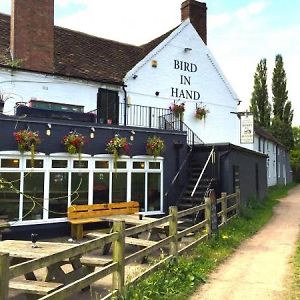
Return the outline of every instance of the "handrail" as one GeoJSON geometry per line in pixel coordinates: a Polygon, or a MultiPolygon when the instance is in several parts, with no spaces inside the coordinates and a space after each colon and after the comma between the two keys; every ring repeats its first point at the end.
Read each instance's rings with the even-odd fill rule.
{"type": "Polygon", "coordinates": [[[169,192],[173,186],[181,172],[183,168],[187,162],[193,150],[192,147],[191,147],[180,167],[178,171],[174,177],[166,193],[165,192],[165,197],[167,197],[169,193],[169,192]]]}
{"type": "Polygon", "coordinates": [[[213,154],[214,154],[215,148],[213,147],[204,166],[201,173],[199,177],[191,194],[191,197],[193,197],[196,190],[201,180],[203,175],[210,160],[213,154]]]}

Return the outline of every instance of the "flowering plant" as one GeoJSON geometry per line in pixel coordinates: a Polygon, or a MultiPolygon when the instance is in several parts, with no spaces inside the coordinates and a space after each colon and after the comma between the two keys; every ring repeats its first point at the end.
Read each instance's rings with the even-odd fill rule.
{"type": "Polygon", "coordinates": [[[204,119],[204,121],[206,117],[209,112],[209,110],[204,106],[200,106],[196,108],[195,114],[195,118],[200,120],[204,119]]]}
{"type": "Polygon", "coordinates": [[[85,144],[85,139],[86,139],[83,135],[76,132],[70,132],[69,134],[63,137],[63,141],[62,142],[66,147],[67,152],[70,154],[78,154],[79,158],[80,161],[81,157],[82,150],[85,144]]]}
{"type": "Polygon", "coordinates": [[[41,143],[40,137],[38,132],[36,132],[28,130],[22,130],[18,131],[13,133],[13,134],[18,145],[18,149],[22,154],[26,151],[30,151],[31,153],[31,161],[32,167],[34,164],[34,157],[36,150],[36,146],[41,143]]]}
{"type": "Polygon", "coordinates": [[[128,153],[129,149],[129,143],[127,142],[127,138],[122,138],[117,135],[115,135],[115,137],[110,140],[107,144],[106,147],[106,151],[109,153],[113,154],[114,158],[115,163],[116,162],[121,154],[126,153],[128,153]]]}
{"type": "Polygon", "coordinates": [[[155,157],[160,156],[164,150],[165,148],[165,142],[160,138],[156,136],[152,136],[154,137],[148,137],[146,147],[146,151],[148,155],[152,155],[155,157]]]}
{"type": "Polygon", "coordinates": [[[169,108],[177,117],[183,114],[185,110],[185,103],[178,103],[180,104],[173,103],[169,108]]]}

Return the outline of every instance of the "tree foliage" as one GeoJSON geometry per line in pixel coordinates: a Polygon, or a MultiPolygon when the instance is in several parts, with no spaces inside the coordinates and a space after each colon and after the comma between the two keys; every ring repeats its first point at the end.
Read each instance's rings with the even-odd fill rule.
{"type": "Polygon", "coordinates": [[[291,150],[294,142],[293,137],[292,123],[293,119],[293,111],[291,102],[288,100],[287,81],[286,74],[283,61],[282,56],[278,54],[275,59],[275,67],[273,71],[272,83],[273,103],[273,117],[272,121],[271,130],[272,134],[289,150],[291,150]]]}
{"type": "Polygon", "coordinates": [[[253,114],[255,122],[261,126],[265,128],[269,128],[270,124],[271,110],[271,106],[268,100],[267,74],[267,63],[266,59],[262,59],[257,66],[256,71],[254,77],[254,85],[252,94],[250,110],[253,114]]]}

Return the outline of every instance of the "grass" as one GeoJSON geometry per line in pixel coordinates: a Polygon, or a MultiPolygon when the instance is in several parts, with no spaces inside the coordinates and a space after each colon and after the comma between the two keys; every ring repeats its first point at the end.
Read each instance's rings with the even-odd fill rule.
{"type": "MultiPolygon", "coordinates": [[[[213,238],[200,244],[188,255],[179,257],[178,262],[169,263],[146,279],[133,286],[128,286],[123,299],[137,300],[146,299],[156,300],[154,299],[165,299],[180,300],[185,299],[194,292],[198,285],[205,282],[211,272],[230,255],[234,252],[237,247],[246,239],[253,235],[269,221],[273,213],[273,207],[278,203],[278,199],[287,195],[288,190],[296,185],[294,183],[284,187],[282,186],[270,188],[265,201],[259,202],[254,200],[250,201],[248,207],[244,207],[241,212],[241,216],[232,220],[228,225],[220,230],[218,238],[213,238]]],[[[298,271],[300,275],[300,245],[298,251],[298,271]]],[[[300,279],[299,281],[299,289],[300,287],[300,279]]]]}
{"type": "Polygon", "coordinates": [[[288,294],[287,299],[300,300],[300,235],[298,238],[296,251],[293,258],[293,274],[292,281],[290,285],[289,293],[288,294]]]}

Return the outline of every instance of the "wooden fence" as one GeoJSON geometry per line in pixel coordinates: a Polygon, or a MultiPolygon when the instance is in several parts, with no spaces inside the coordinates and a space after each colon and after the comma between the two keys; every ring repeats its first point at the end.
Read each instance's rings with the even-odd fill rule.
{"type": "MultiPolygon", "coordinates": [[[[177,211],[177,207],[170,207],[169,211],[169,215],[149,223],[125,229],[125,225],[124,221],[113,222],[113,233],[104,236],[84,243],[67,250],[45,257],[24,262],[13,266],[9,266],[9,258],[8,254],[0,254],[0,300],[5,300],[8,298],[9,280],[14,278],[63,261],[71,257],[79,257],[91,251],[101,248],[108,243],[112,243],[113,247],[112,252],[112,262],[103,268],[97,269],[72,282],[39,299],[64,299],[87,287],[96,281],[112,273],[112,293],[101,299],[109,299],[115,296],[122,295],[125,285],[125,266],[132,262],[141,259],[159,249],[163,247],[169,247],[169,252],[167,257],[157,263],[135,278],[133,278],[129,284],[135,284],[140,280],[151,274],[168,261],[175,258],[194,247],[212,234],[212,219],[211,198],[205,198],[205,204],[200,205],[183,211],[177,211]],[[169,229],[169,233],[167,237],[159,241],[152,243],[147,247],[125,257],[125,237],[134,236],[162,225],[168,225],[169,229]],[[202,221],[192,226],[181,231],[178,230],[178,222],[182,218],[188,215],[194,214],[200,212],[204,213],[204,217],[202,221]],[[183,248],[179,249],[178,241],[190,233],[200,232],[199,231],[203,233],[183,248]]],[[[240,203],[240,193],[239,192],[229,195],[222,193],[221,198],[215,200],[219,208],[217,212],[218,223],[218,227],[224,226],[228,221],[239,213],[240,203]]]]}

